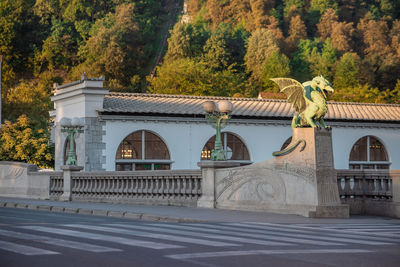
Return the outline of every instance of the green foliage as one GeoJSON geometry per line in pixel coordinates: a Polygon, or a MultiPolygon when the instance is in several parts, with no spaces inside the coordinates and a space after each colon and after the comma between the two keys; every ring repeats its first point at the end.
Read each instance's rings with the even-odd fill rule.
{"type": "Polygon", "coordinates": [[[277,52],[274,52],[267,56],[267,57],[263,65],[263,86],[266,90],[263,91],[271,91],[269,92],[275,91],[278,89],[275,83],[270,80],[270,78],[281,77],[286,77],[290,76],[290,73],[289,58],[283,54],[281,54],[277,52]]]}
{"type": "Polygon", "coordinates": [[[276,41],[274,35],[270,30],[266,29],[259,29],[254,31],[249,39],[248,43],[247,52],[245,56],[245,63],[247,70],[251,75],[252,79],[259,83],[263,83],[263,65],[268,57],[273,53],[279,53],[280,50],[276,41]]]}
{"type": "Polygon", "coordinates": [[[167,61],[179,59],[188,57],[191,58],[200,57],[203,53],[203,47],[208,39],[210,34],[210,30],[205,23],[199,23],[191,24],[187,24],[177,23],[174,27],[170,34],[172,34],[168,40],[168,52],[166,53],[165,60],[167,61]]]}
{"type": "Polygon", "coordinates": [[[221,23],[216,30],[212,32],[210,37],[204,46],[204,54],[203,58],[210,68],[214,70],[221,71],[225,69],[241,69],[243,64],[243,60],[245,49],[246,36],[243,29],[234,30],[230,24],[221,23]]]}
{"type": "Polygon", "coordinates": [[[333,77],[333,67],[336,61],[336,53],[332,46],[329,38],[322,42],[317,38],[313,40],[301,40],[298,47],[298,51],[294,56],[292,63],[292,69],[294,74],[298,79],[302,81],[311,79],[313,76],[322,75],[327,79],[331,81],[333,77]]]}
{"type": "Polygon", "coordinates": [[[21,161],[38,165],[39,167],[46,168],[53,167],[54,162],[53,153],[53,146],[48,144],[49,137],[47,132],[42,129],[35,130],[32,124],[26,115],[21,115],[14,124],[7,120],[2,126],[0,130],[0,160],[17,161],[21,161]]]}
{"type": "Polygon", "coordinates": [[[232,96],[236,93],[243,93],[244,91],[243,77],[231,70],[213,71],[208,67],[206,63],[186,58],[187,59],[182,58],[174,61],[165,62],[162,66],[158,67],[157,73],[158,73],[157,77],[150,80],[151,85],[149,91],[152,93],[156,93],[186,95],[205,95],[228,96],[232,96]]]}
{"type": "Polygon", "coordinates": [[[359,86],[359,58],[356,54],[352,53],[345,53],[341,58],[336,67],[335,76],[333,81],[333,85],[336,91],[341,89],[349,88],[347,87],[353,88],[359,86]]]}

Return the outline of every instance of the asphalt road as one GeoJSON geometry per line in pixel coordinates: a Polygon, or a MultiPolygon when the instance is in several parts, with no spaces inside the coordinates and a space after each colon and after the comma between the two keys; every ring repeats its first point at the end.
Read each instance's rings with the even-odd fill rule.
{"type": "Polygon", "coordinates": [[[231,266],[345,266],[400,266],[400,225],[391,223],[371,223],[349,224],[344,223],[332,224],[327,223],[311,224],[282,224],[249,222],[245,223],[169,223],[146,222],[116,218],[89,216],[10,208],[0,208],[0,266],[100,266],[231,266]]]}

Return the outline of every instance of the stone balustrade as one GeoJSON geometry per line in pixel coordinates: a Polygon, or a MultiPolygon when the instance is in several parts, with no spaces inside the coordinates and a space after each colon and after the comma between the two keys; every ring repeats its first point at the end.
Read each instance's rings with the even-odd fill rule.
{"type": "MultiPolygon", "coordinates": [[[[177,205],[196,206],[198,200],[202,195],[202,174],[200,170],[167,170],[162,171],[114,172],[71,172],[70,176],[72,182],[70,199],[82,201],[97,201],[142,204],[177,205]]],[[[337,185],[341,203],[350,205],[350,214],[357,214],[380,215],[400,218],[400,170],[336,170],[337,176],[337,185]]],[[[0,162],[0,196],[7,197],[34,198],[60,200],[65,192],[64,178],[66,172],[40,171],[33,165],[13,162],[0,162]]]]}
{"type": "Polygon", "coordinates": [[[54,174],[50,175],[50,199],[57,199],[62,195],[64,190],[63,191],[64,184],[63,177],[63,173],[61,172],[54,172],[54,174]]]}
{"type": "Polygon", "coordinates": [[[350,213],[354,214],[388,215],[393,213],[392,208],[393,200],[393,186],[398,184],[400,171],[396,170],[337,170],[338,189],[342,204],[346,204],[350,205],[350,213]]]}
{"type": "Polygon", "coordinates": [[[344,199],[365,198],[389,200],[392,198],[392,181],[389,174],[389,170],[338,170],[337,173],[339,194],[342,200],[344,199]]]}
{"type": "MultiPolygon", "coordinates": [[[[87,201],[99,201],[124,203],[147,204],[176,205],[195,206],[199,197],[201,196],[201,174],[200,170],[175,170],[173,171],[147,171],[125,172],[75,172],[71,173],[72,183],[72,200],[87,201]]],[[[50,194],[53,199],[58,199],[62,193],[63,187],[62,177],[56,176],[51,177],[50,194]]]]}

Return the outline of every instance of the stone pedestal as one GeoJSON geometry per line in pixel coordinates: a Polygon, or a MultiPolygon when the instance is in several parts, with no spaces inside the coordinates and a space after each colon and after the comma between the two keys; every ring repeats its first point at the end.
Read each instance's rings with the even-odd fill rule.
{"type": "MultiPolygon", "coordinates": [[[[341,204],[338,191],[337,180],[333,162],[332,138],[331,131],[326,129],[296,128],[293,134],[292,142],[286,151],[285,155],[273,158],[269,160],[243,167],[233,168],[217,169],[210,173],[214,175],[213,180],[208,181],[210,187],[214,186],[215,192],[206,192],[211,196],[215,196],[215,199],[208,198],[210,203],[214,202],[216,208],[264,211],[288,214],[296,214],[308,217],[324,217],[347,218],[349,214],[349,206],[341,204]]],[[[208,175],[203,173],[203,178],[208,175]]]]}
{"type": "Polygon", "coordinates": [[[198,199],[197,206],[207,208],[215,208],[215,173],[216,169],[237,167],[241,164],[237,162],[225,161],[202,161],[197,164],[201,168],[202,174],[202,185],[201,183],[202,196],[198,199]]]}
{"type": "Polygon", "coordinates": [[[330,129],[310,128],[295,128],[293,131],[292,143],[288,145],[290,146],[301,140],[305,140],[305,146],[302,152],[300,148],[295,151],[284,156],[274,157],[274,163],[278,165],[284,164],[286,167],[290,166],[293,168],[315,170],[315,180],[316,191],[315,211],[309,211],[309,217],[328,217],[345,218],[349,217],[349,209],[348,205],[343,205],[340,200],[337,183],[337,176],[334,167],[332,139],[332,132],[330,129]]]}
{"type": "Polygon", "coordinates": [[[64,165],[60,167],[63,172],[63,193],[60,197],[60,200],[65,201],[71,201],[72,193],[72,182],[71,173],[73,172],[80,171],[84,168],[83,166],[69,165],[64,165]]]}

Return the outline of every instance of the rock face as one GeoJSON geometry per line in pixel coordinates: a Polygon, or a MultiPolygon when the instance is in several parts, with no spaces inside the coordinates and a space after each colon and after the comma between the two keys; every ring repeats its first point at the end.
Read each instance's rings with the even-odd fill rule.
{"type": "Polygon", "coordinates": [[[341,204],[338,191],[336,174],[334,168],[331,130],[314,128],[294,128],[292,142],[289,146],[302,140],[303,146],[298,146],[290,153],[259,163],[243,167],[223,169],[215,169],[214,175],[215,195],[215,207],[220,208],[256,210],[302,215],[308,217],[326,217],[347,218],[349,214],[349,206],[341,204]]]}

